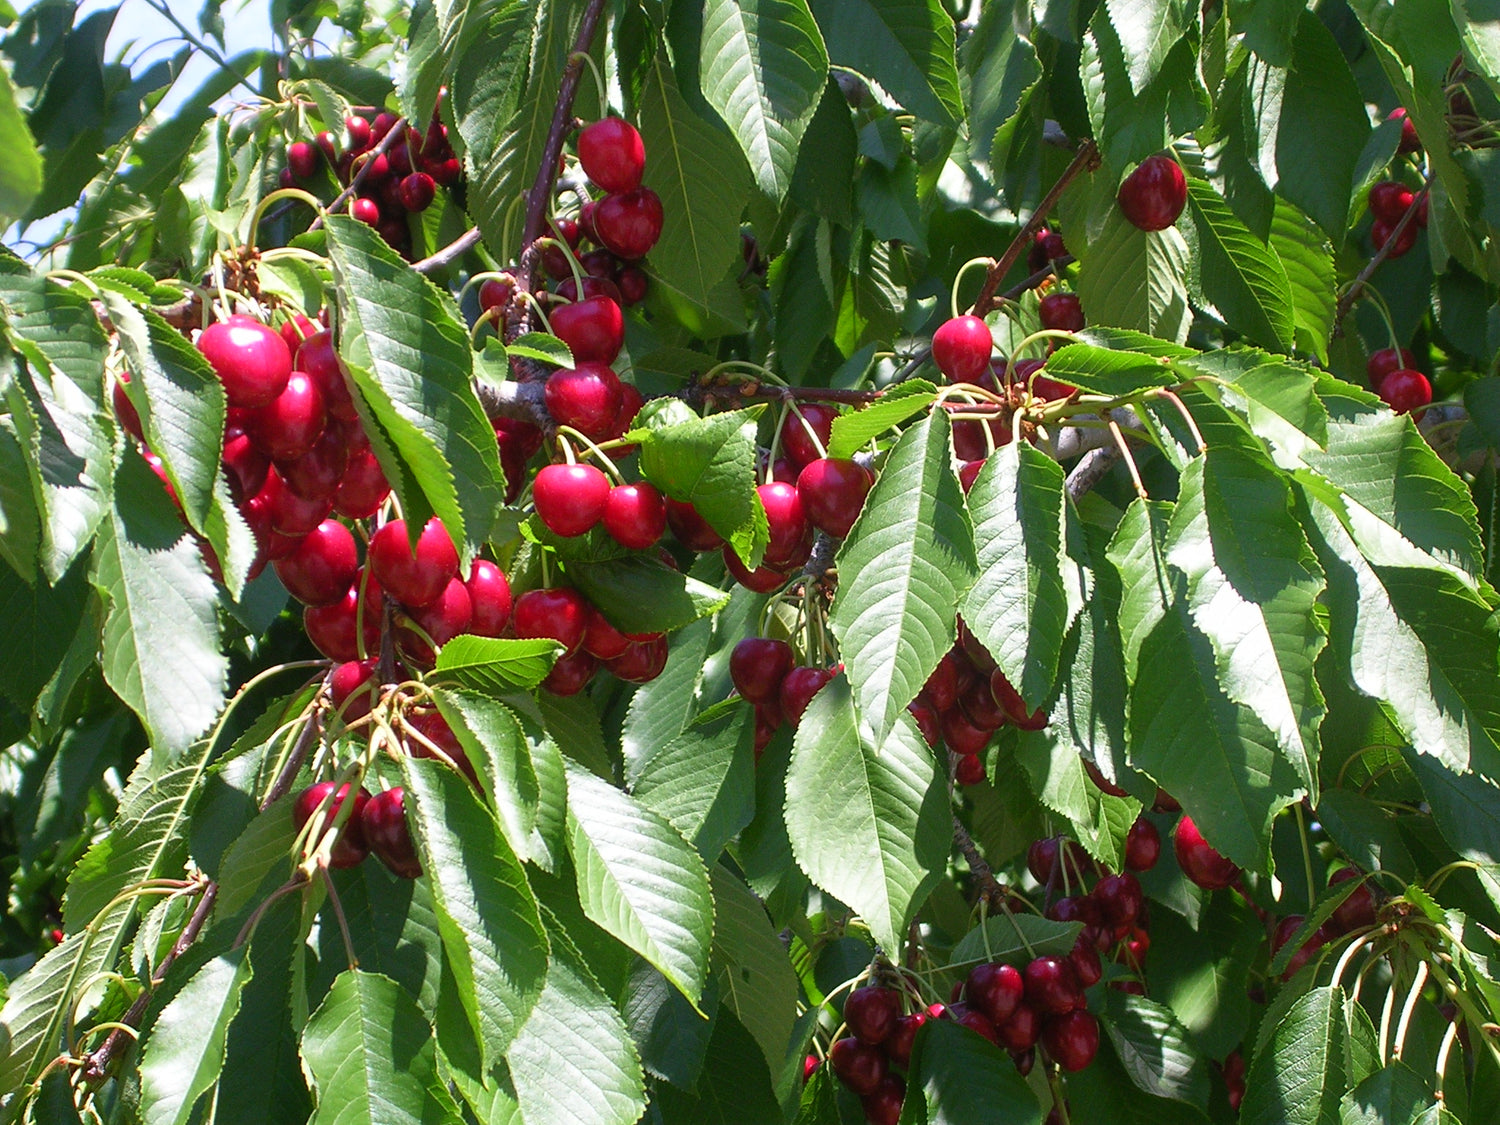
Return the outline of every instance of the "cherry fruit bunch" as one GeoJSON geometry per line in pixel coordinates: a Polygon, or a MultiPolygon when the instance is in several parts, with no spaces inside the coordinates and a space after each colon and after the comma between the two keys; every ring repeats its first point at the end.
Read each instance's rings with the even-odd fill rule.
{"type": "Polygon", "coordinates": [[[436,108],[426,132],[406,124],[394,114],[382,111],[371,120],[357,114],[346,117],[343,149],[329,131],[318,132],[312,142],[300,140],[289,143],[279,181],[283,188],[316,186],[325,163],[342,189],[354,187],[355,193],[347,205],[350,216],[375,228],[390,246],[409,258],[413,245],[407,215],[423,212],[434,202],[438,188],[457,184],[463,171],[449,140],[448,131],[436,108]],[[391,130],[400,128],[400,135],[387,141],[391,130]]]}

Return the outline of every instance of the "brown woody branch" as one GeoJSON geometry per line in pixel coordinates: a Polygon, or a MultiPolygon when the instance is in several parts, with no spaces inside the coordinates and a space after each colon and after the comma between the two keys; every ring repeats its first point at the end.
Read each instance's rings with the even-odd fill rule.
{"type": "Polygon", "coordinates": [[[996,878],[991,867],[979,851],[968,831],[956,815],[953,819],[953,831],[955,843],[976,879],[981,898],[987,901],[993,906],[998,906],[1006,898],[1006,889],[996,878]]]}
{"type": "MultiPolygon", "coordinates": [[[[324,214],[333,214],[352,197],[364,181],[376,158],[384,154],[393,147],[397,139],[404,139],[407,123],[405,117],[399,117],[352,177],[350,183],[329,205],[324,214]]],[[[308,227],[309,232],[315,231],[321,228],[324,216],[320,213],[308,227]]]]}

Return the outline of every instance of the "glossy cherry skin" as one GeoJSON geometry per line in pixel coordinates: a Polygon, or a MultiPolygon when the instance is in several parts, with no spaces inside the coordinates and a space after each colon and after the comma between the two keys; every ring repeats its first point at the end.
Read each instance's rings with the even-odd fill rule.
{"type": "Polygon", "coordinates": [[[576,650],[581,644],[592,607],[578,591],[565,587],[555,587],[527,591],[515,599],[512,614],[512,624],[518,638],[548,638],[558,641],[568,651],[576,650]]]}
{"type": "Polygon", "coordinates": [[[404,790],[400,787],[394,787],[370,798],[361,812],[361,824],[370,850],[397,877],[415,879],[423,873],[412,841],[404,807],[404,790]]]}
{"type": "Polygon", "coordinates": [[[1432,400],[1432,387],[1426,376],[1417,371],[1403,368],[1392,372],[1382,380],[1378,392],[1382,400],[1396,413],[1409,413],[1430,404],[1432,400]]]}
{"type": "Polygon", "coordinates": [[[798,555],[804,562],[806,558],[805,548],[810,546],[812,529],[805,515],[798,490],[792,485],[776,480],[758,486],[757,493],[766,514],[769,527],[769,541],[765,549],[764,560],[767,566],[780,569],[799,564],[798,555]]]}
{"type": "Polygon", "coordinates": [[[964,785],[975,785],[983,783],[986,778],[984,760],[978,755],[969,755],[958,758],[954,766],[954,779],[957,784],[964,785]]]}
{"type": "Polygon", "coordinates": [[[990,685],[992,693],[1005,712],[1009,721],[1023,731],[1039,731],[1047,727],[1048,717],[1045,711],[1039,708],[1034,711],[1028,711],[1021,696],[1002,672],[997,669],[991,674],[990,685]]]}
{"type": "MultiPolygon", "coordinates": [[[[329,866],[338,869],[357,866],[370,851],[363,833],[361,815],[370,797],[367,791],[361,789],[354,794],[352,806],[338,838],[331,849],[329,866]]],[[[299,831],[310,821],[317,810],[336,788],[335,781],[323,781],[315,784],[304,790],[296,799],[293,810],[294,821],[299,831]]],[[[340,787],[324,812],[324,831],[338,814],[349,793],[349,784],[340,787]]]]}
{"type": "Polygon", "coordinates": [[[1070,964],[1066,959],[1052,956],[1042,956],[1034,959],[1027,964],[1023,972],[1026,1003],[1040,1012],[1055,1014],[1066,1013],[1081,1005],[1083,998],[1070,964]]]}
{"type": "Polygon", "coordinates": [[[330,605],[342,599],[348,590],[358,570],[358,552],[353,535],[346,526],[334,520],[325,520],[306,536],[288,557],[275,561],[274,568],[278,577],[293,597],[310,606],[330,605]]]}
{"type": "Polygon", "coordinates": [[[222,459],[232,496],[237,501],[242,501],[259,493],[264,487],[270,467],[270,460],[265,454],[254,446],[249,437],[239,426],[226,426],[222,459]]]}
{"type": "Polygon", "coordinates": [[[326,500],[308,500],[295,495],[274,467],[267,473],[265,484],[261,490],[248,504],[263,507],[271,529],[285,536],[298,537],[308,534],[330,514],[332,504],[326,500]]]}
{"type": "Polygon", "coordinates": [[[300,458],[310,450],[323,432],[327,417],[322,395],[316,383],[305,372],[293,371],[281,393],[271,402],[249,413],[245,421],[245,430],[257,446],[275,461],[286,462],[300,458]]]}
{"type": "Polygon", "coordinates": [[[544,401],[549,412],[558,424],[571,426],[597,441],[607,437],[619,412],[621,401],[621,383],[616,373],[603,363],[581,362],[572,370],[559,370],[549,375],[544,390],[544,401]]]}
{"type": "Polygon", "coordinates": [[[1239,878],[1240,870],[1238,866],[1218,853],[1204,838],[1191,817],[1184,815],[1178,823],[1173,836],[1174,853],[1184,873],[1193,882],[1206,890],[1216,890],[1229,887],[1239,878]]]}
{"type": "Polygon", "coordinates": [[[436,658],[436,650],[458,635],[469,631],[472,614],[472,603],[465,583],[455,576],[436,600],[424,606],[408,610],[404,616],[428,635],[431,644],[406,624],[399,614],[395,628],[397,643],[404,655],[417,664],[430,666],[436,658]]]}
{"type": "Polygon", "coordinates": [[[975,966],[969,972],[965,985],[965,993],[968,1003],[976,1007],[998,1025],[1009,1019],[1023,999],[1024,985],[1022,974],[1013,965],[990,962],[986,962],[975,966]]]}
{"type": "Polygon", "coordinates": [[[1000,1045],[1010,1052],[1017,1053],[1026,1051],[1033,1047],[1037,1041],[1042,1021],[1037,1011],[1028,1004],[1023,1002],[1015,1010],[1008,1019],[997,1027],[1000,1045]]]}
{"type": "Polygon", "coordinates": [[[370,657],[365,660],[344,662],[334,667],[329,680],[330,703],[345,723],[352,723],[369,714],[379,687],[376,677],[379,662],[377,657],[370,657]]]}
{"type": "Polygon", "coordinates": [[[733,547],[726,544],[722,549],[722,555],[726,568],[732,577],[744,587],[758,593],[770,593],[778,589],[788,581],[789,576],[787,572],[764,563],[752,570],[745,565],[733,547]]]}
{"type": "Polygon", "coordinates": [[[378,205],[374,200],[361,197],[351,201],[349,205],[349,215],[356,220],[367,225],[374,227],[379,225],[381,220],[381,213],[378,205]]]}
{"type": "Polygon", "coordinates": [[[367,448],[351,454],[334,497],[334,508],[339,514],[352,519],[363,519],[373,517],[390,492],[391,488],[373,451],[367,448]]]}
{"type": "Polygon", "coordinates": [[[399,194],[402,205],[410,212],[420,212],[426,210],[433,202],[436,192],[436,184],[432,176],[423,171],[415,171],[405,176],[400,182],[399,194]]]}
{"type": "Polygon", "coordinates": [[[807,464],[798,475],[797,490],[809,522],[815,527],[836,538],[847,537],[875,480],[871,472],[851,460],[823,458],[807,464]]]}
{"type": "Polygon", "coordinates": [[[788,412],[781,434],[781,446],[786,455],[800,468],[822,457],[831,439],[833,421],[838,417],[838,411],[832,406],[816,403],[799,404],[798,412],[788,412]],[[816,444],[813,439],[814,434],[817,439],[816,444]]]}
{"type": "Polygon", "coordinates": [[[1126,177],[1117,192],[1117,201],[1127,219],[1138,228],[1145,231],[1159,231],[1173,225],[1185,207],[1187,198],[1186,180],[1181,166],[1169,156],[1158,154],[1148,158],[1126,177]]]}
{"type": "Polygon", "coordinates": [[[850,1036],[834,1042],[829,1053],[829,1061],[837,1078],[854,1093],[861,1096],[873,1093],[887,1073],[887,1064],[884,1054],[876,1047],[861,1043],[856,1037],[850,1036]]]}
{"type": "Polygon", "coordinates": [[[128,372],[121,371],[112,388],[112,404],[116,417],[124,431],[137,441],[144,440],[142,423],[138,412],[128,396],[124,386],[131,381],[128,372]]]}
{"type": "Polygon", "coordinates": [[[345,130],[347,145],[350,150],[364,150],[371,144],[371,129],[370,122],[362,117],[352,115],[345,118],[345,130]]]}
{"type": "Polygon", "coordinates": [[[604,667],[619,679],[638,684],[647,683],[659,676],[664,669],[669,652],[667,640],[663,635],[646,641],[634,641],[619,655],[604,661],[604,667]]]}
{"type": "Polygon", "coordinates": [[[645,166],[644,146],[640,133],[629,123],[618,117],[605,117],[585,127],[578,136],[577,149],[580,163],[589,179],[606,192],[626,192],[640,186],[645,166]]]}
{"type": "Polygon", "coordinates": [[[1073,950],[1068,955],[1069,964],[1080,987],[1087,988],[1097,983],[1102,977],[1102,966],[1096,942],[1087,932],[1081,932],[1073,950]]]}
{"type": "Polygon", "coordinates": [[[1074,1072],[1083,1069],[1092,1062],[1097,1052],[1099,1040],[1099,1030],[1097,1020],[1088,1011],[1074,1011],[1045,1022],[1042,1033],[1042,1043],[1049,1056],[1064,1070],[1074,1072]]]}
{"type": "Polygon", "coordinates": [[[981,318],[970,314],[950,318],[934,332],[931,345],[933,362],[951,382],[976,383],[988,370],[994,342],[989,329],[981,318]]]}
{"type": "Polygon", "coordinates": [[[780,687],[779,696],[782,711],[787,723],[795,727],[800,721],[812,699],[833,677],[833,671],[829,669],[806,667],[795,667],[785,676],[780,687]]]}
{"type": "Polygon", "coordinates": [[[1161,849],[1160,835],[1155,825],[1143,817],[1138,817],[1127,834],[1125,849],[1125,864],[1131,871],[1142,872],[1151,870],[1158,861],[1161,849]]]}
{"type": "Polygon", "coordinates": [[[1006,715],[997,702],[987,683],[982,680],[977,680],[960,692],[958,704],[969,721],[978,729],[989,732],[998,730],[1007,723],[1006,715]]]}
{"type": "Polygon", "coordinates": [[[590,607],[589,614],[581,647],[600,660],[611,660],[624,655],[635,642],[617,629],[594,607],[590,607]]]}
{"type": "MultiPolygon", "coordinates": [[[[356,605],[360,592],[361,575],[357,574],[342,598],[330,605],[306,607],[303,613],[304,629],[310,641],[328,658],[340,663],[359,660],[356,605]]],[[[366,657],[378,650],[380,639],[380,619],[384,604],[379,582],[371,576],[364,580],[363,635],[366,657]]]]}
{"type": "Polygon", "coordinates": [[[605,529],[620,545],[633,549],[644,549],[656,543],[665,532],[667,516],[665,503],[661,494],[654,486],[645,482],[618,485],[611,489],[605,501],[602,519],[605,529]]]}
{"type": "Polygon", "coordinates": [[[625,261],[633,261],[644,257],[660,238],[664,215],[660,198],[650,188],[638,187],[629,191],[611,194],[599,201],[594,214],[594,227],[603,245],[625,261]]]}
{"type": "Polygon", "coordinates": [[[1389,347],[1372,352],[1367,361],[1366,370],[1371,386],[1378,391],[1380,385],[1384,378],[1398,369],[1411,369],[1415,367],[1415,358],[1411,352],[1404,348],[1397,349],[1389,347]]]}
{"type": "Polygon", "coordinates": [[[288,145],[286,151],[287,165],[293,176],[299,179],[307,179],[316,172],[319,155],[319,149],[312,144],[304,141],[296,141],[288,145]]]}
{"type": "Polygon", "coordinates": [[[407,526],[404,520],[392,520],[376,531],[369,543],[368,558],[373,575],[392,598],[409,608],[426,605],[440,597],[459,570],[458,553],[446,529],[438,518],[433,516],[419,534],[414,552],[409,544],[407,526]]]}
{"type": "Polygon", "coordinates": [[[626,264],[619,268],[614,279],[621,293],[622,304],[627,308],[644,300],[649,290],[649,277],[641,268],[633,264],[626,264]]]}
{"type": "Polygon", "coordinates": [[[279,333],[248,316],[237,314],[209,326],[198,336],[197,347],[213,367],[223,386],[228,404],[233,407],[255,408],[271,402],[284,390],[292,370],[291,355],[279,333]]]}
{"type": "MultiPolygon", "coordinates": [[[[1341,934],[1374,926],[1376,919],[1376,902],[1368,880],[1363,882],[1335,909],[1327,926],[1336,933],[1341,934]]],[[[1354,879],[1364,880],[1362,874],[1355,867],[1343,867],[1333,873],[1329,880],[1330,887],[1338,883],[1354,879]]]]}
{"type": "Polygon", "coordinates": [[[1040,324],[1043,328],[1074,332],[1081,331],[1085,326],[1085,320],[1080,300],[1075,293],[1052,293],[1041,299],[1039,307],[1040,324]]]}
{"type": "Polygon", "coordinates": [[[1048,268],[1052,262],[1067,256],[1068,251],[1061,235],[1043,227],[1034,234],[1032,246],[1028,250],[1027,266],[1035,273],[1048,268]]]}
{"type": "Polygon", "coordinates": [[[409,757],[441,761],[445,758],[478,788],[479,783],[477,774],[458,737],[441,713],[433,707],[407,710],[402,719],[413,733],[401,741],[409,757]],[[428,747],[423,739],[433,745],[428,747]]]}
{"type": "Polygon", "coordinates": [[[331,334],[326,330],[321,330],[307,337],[296,350],[295,368],[308,374],[318,387],[329,416],[348,422],[358,421],[359,417],[334,346],[331,334]]]}
{"type": "Polygon", "coordinates": [[[468,631],[474,635],[493,638],[502,636],[510,619],[513,601],[507,577],[498,565],[487,559],[475,559],[465,582],[470,598],[472,615],[468,631]]]}
{"type": "Polygon", "coordinates": [[[919,1011],[898,1017],[894,1029],[881,1045],[889,1062],[904,1069],[909,1067],[912,1049],[917,1032],[930,1017],[926,1011],[919,1011]]]}
{"type": "Polygon", "coordinates": [[[1399,221],[1415,200],[1414,193],[1404,185],[1396,181],[1384,181],[1376,184],[1370,189],[1368,200],[1369,209],[1373,217],[1393,224],[1399,221]]]}
{"type": "Polygon", "coordinates": [[[966,757],[973,757],[981,754],[989,742],[993,732],[984,730],[974,725],[960,707],[955,705],[939,714],[939,728],[944,742],[953,753],[966,757]]]}
{"type": "Polygon", "coordinates": [[[1420,152],[1422,148],[1414,123],[1409,116],[1405,107],[1398,106],[1387,115],[1388,120],[1401,120],[1401,136],[1398,146],[1398,152],[1403,154],[1420,152]]]}
{"type": "Polygon", "coordinates": [[[570,696],[578,694],[591,681],[599,666],[599,661],[592,654],[580,648],[559,657],[540,686],[552,694],[560,696],[570,696]]]}
{"type": "Polygon", "coordinates": [[[754,703],[762,703],[777,697],[783,680],[795,665],[794,651],[787,642],[770,638],[748,637],[738,642],[730,656],[729,669],[731,680],[742,697],[754,703]]]}
{"type": "Polygon", "coordinates": [[[1133,874],[1109,874],[1102,877],[1095,886],[1092,895],[1100,909],[1105,921],[1117,928],[1135,922],[1144,902],[1144,894],[1139,882],[1133,874]]]}
{"type": "Polygon", "coordinates": [[[551,464],[539,471],[533,484],[533,500],[538,516],[545,525],[560,537],[575,537],[585,533],[598,523],[604,513],[607,499],[611,490],[608,478],[596,466],[581,464],[551,464]]]}
{"type": "Polygon", "coordinates": [[[873,1046],[882,1043],[894,1030],[901,1011],[901,995],[896,990],[877,985],[870,985],[853,990],[845,1000],[843,1015],[850,1032],[863,1043],[873,1046]]]}
{"type": "Polygon", "coordinates": [[[879,1084],[873,1093],[861,1097],[860,1103],[865,1115],[866,1125],[899,1125],[905,1094],[905,1083],[898,1075],[888,1074],[879,1084]]]}
{"type": "Polygon", "coordinates": [[[549,317],[552,333],[568,345],[576,362],[591,362],[607,365],[613,362],[624,344],[624,323],[620,305],[608,296],[588,296],[583,300],[555,307],[549,317]]]}
{"type": "Polygon", "coordinates": [[[667,498],[666,503],[667,524],[679,542],[692,551],[702,553],[723,548],[724,540],[690,503],[667,498]]]}

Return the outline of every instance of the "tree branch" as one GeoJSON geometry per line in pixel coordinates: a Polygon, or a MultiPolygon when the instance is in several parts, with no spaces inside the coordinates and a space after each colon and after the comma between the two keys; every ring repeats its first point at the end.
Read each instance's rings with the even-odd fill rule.
{"type": "MultiPolygon", "coordinates": [[[[404,138],[407,123],[405,117],[399,117],[352,177],[349,184],[326,208],[325,214],[333,214],[358,190],[377,157],[384,154],[393,147],[397,139],[404,138]]],[[[320,213],[308,227],[309,233],[322,228],[324,216],[320,213]]]]}
{"type": "Polygon", "coordinates": [[[996,878],[991,867],[979,851],[968,831],[956,815],[953,819],[953,831],[955,843],[965,859],[979,886],[980,895],[992,905],[997,905],[1004,900],[1006,891],[996,878]]]}
{"type": "Polygon", "coordinates": [[[1121,452],[1114,445],[1092,449],[1084,456],[1067,476],[1066,487],[1069,495],[1075,502],[1099,483],[1122,457],[1121,452]]]}
{"type": "Polygon", "coordinates": [[[1342,322],[1377,269],[1391,254],[1402,234],[1415,217],[1421,204],[1426,200],[1428,189],[1424,187],[1415,197],[1382,246],[1350,284],[1336,306],[1333,339],[1343,335],[1342,322]]]}
{"type": "Polygon", "coordinates": [[[414,264],[413,268],[420,273],[426,274],[447,266],[477,245],[482,240],[478,226],[471,228],[448,245],[414,264]]]}

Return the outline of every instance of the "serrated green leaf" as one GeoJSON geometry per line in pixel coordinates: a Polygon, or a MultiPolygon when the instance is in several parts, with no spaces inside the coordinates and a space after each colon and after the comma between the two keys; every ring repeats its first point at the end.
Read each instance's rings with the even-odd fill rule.
{"type": "Polygon", "coordinates": [[[1345,1059],[1349,1033],[1344,1013],[1345,995],[1341,987],[1327,987],[1314,989],[1297,999],[1251,1062],[1246,1078],[1246,1088],[1240,1119],[1248,1125],[1340,1125],[1340,1104],[1348,1077],[1345,1059]]]}
{"type": "Polygon", "coordinates": [[[228,661],[221,651],[214,583],[206,571],[197,543],[182,523],[159,481],[138,454],[128,450],[116,473],[111,508],[99,527],[92,582],[108,602],[102,637],[103,673],[111,688],[142,718],[159,753],[178,755],[209,726],[219,711],[227,681],[228,661]]]}
{"type": "Polygon", "coordinates": [[[1060,465],[1027,442],[1011,442],[989,457],[965,499],[973,521],[978,576],[960,603],[965,621],[1030,707],[1039,707],[1051,692],[1064,640],[1083,602],[1082,579],[1077,566],[1062,553],[1069,511],[1064,492],[1064,472],[1060,465]]]}
{"type": "Polygon", "coordinates": [[[705,619],[690,626],[673,636],[668,652],[667,662],[659,676],[638,688],[632,696],[621,734],[621,743],[626,765],[626,777],[630,784],[658,750],[667,745],[685,729],[692,718],[697,705],[696,695],[713,632],[713,622],[705,619]]]}
{"type": "Polygon", "coordinates": [[[1367,1077],[1345,1095],[1342,1105],[1341,1125],[1389,1125],[1393,1123],[1416,1125],[1424,1115],[1422,1111],[1433,1105],[1433,1093],[1424,1077],[1401,1059],[1395,1059],[1390,1064],[1367,1077]]]}
{"type": "Polygon", "coordinates": [[[925,1102],[927,1125],[955,1125],[988,1119],[1021,1125],[1040,1125],[1043,1114],[1035,1093],[1006,1056],[969,1029],[952,1020],[931,1020],[919,1030],[910,1070],[908,1100],[919,1095],[925,1102]]]}
{"type": "Polygon", "coordinates": [[[1126,1071],[1139,1088],[1149,1094],[1186,1102],[1207,1110],[1210,1082],[1207,1063],[1191,1043],[1189,1034],[1168,1008],[1145,997],[1111,991],[1107,1000],[1106,1017],[1102,1022],[1126,1071]]]}
{"type": "Polygon", "coordinates": [[[1111,21],[1118,32],[1126,58],[1131,87],[1138,94],[1150,85],[1184,28],[1181,6],[1172,0],[1104,0],[1111,21]]]}
{"type": "Polygon", "coordinates": [[[1101,1033],[1099,1049],[1092,1063],[1082,1070],[1068,1076],[1069,1111],[1081,1121],[1108,1121],[1113,1125],[1208,1125],[1210,1118],[1197,1108],[1186,1103],[1152,1096],[1141,1091],[1130,1078],[1116,1053],[1108,1035],[1101,1033]]]}
{"type": "Polygon", "coordinates": [[[1217,895],[1206,898],[1194,929],[1183,917],[1169,910],[1153,920],[1153,941],[1173,951],[1173,956],[1151,960],[1152,997],[1168,1005],[1200,1050],[1216,1058],[1240,1044],[1251,1024],[1252,1006],[1246,994],[1251,965],[1266,943],[1264,929],[1245,903],[1236,896],[1217,895]]]}
{"type": "Polygon", "coordinates": [[[952,18],[940,6],[921,0],[813,0],[812,9],[823,32],[831,62],[874,79],[909,111],[924,121],[950,126],[962,118],[964,110],[955,57],[955,32],[952,18]]]}
{"type": "Polygon", "coordinates": [[[700,857],[664,817],[594,775],[570,764],[568,768],[568,847],[576,870],[580,902],[586,916],[652,963],[693,1003],[699,1002],[707,974],[714,911],[708,875],[700,857]]]}
{"type": "Polygon", "coordinates": [[[251,966],[244,947],[209,960],[177,992],[158,1015],[145,1038],[141,1056],[141,1111],[147,1120],[175,1125],[188,1121],[199,1098],[217,1082],[223,1062],[229,1026],[239,1007],[241,992],[251,976],[251,966]]]}
{"type": "Polygon", "coordinates": [[[770,1071],[775,1074],[784,1063],[792,1035],[798,988],[795,972],[761,902],[748,887],[721,865],[710,872],[716,909],[712,959],[721,1004],[733,1012],[758,1045],[770,1071]]]}
{"type": "Polygon", "coordinates": [[[86,563],[79,561],[54,587],[40,581],[30,586],[7,565],[0,564],[0,643],[6,651],[27,653],[27,659],[6,661],[0,669],[0,694],[28,713],[66,656],[90,598],[86,563]]]}
{"type": "Polygon", "coordinates": [[[1035,956],[1066,956],[1076,942],[1081,926],[1075,922],[1058,922],[1032,914],[1000,913],[986,918],[982,924],[971,930],[956,942],[949,955],[948,964],[952,967],[962,967],[989,960],[1008,963],[1021,967],[1035,956]]]}
{"type": "Polygon", "coordinates": [[[707,1015],[701,1014],[656,970],[643,960],[637,959],[626,986],[626,992],[620,1006],[645,1070],[653,1076],[687,1089],[694,1089],[702,1069],[710,1038],[715,1028],[719,1012],[716,988],[711,981],[702,1003],[707,1015]]]}
{"type": "Polygon", "coordinates": [[[867,722],[860,722],[847,679],[841,673],[815,695],[798,728],[786,781],[785,820],[796,863],[815,883],[860,914],[883,949],[899,949],[909,921],[941,877],[950,845],[945,790],[928,748],[909,717],[901,716],[884,742],[878,742],[867,722]]]}
{"type": "Polygon", "coordinates": [[[715,862],[726,844],[754,816],[754,716],[747,708],[737,707],[714,721],[692,725],[650,757],[636,777],[632,793],[644,804],[667,818],[686,840],[694,844],[707,863],[715,862]]]}
{"type": "Polygon", "coordinates": [[[641,442],[640,467],[642,475],[672,499],[692,503],[705,520],[734,546],[746,564],[758,564],[769,535],[764,512],[755,491],[756,426],[764,407],[719,413],[705,418],[653,427],[649,436],[641,442]]]}
{"type": "Polygon", "coordinates": [[[28,583],[34,583],[38,577],[41,519],[33,489],[32,462],[17,432],[14,418],[0,418],[0,550],[12,570],[28,583]]]}
{"type": "Polygon", "coordinates": [[[784,1125],[785,1117],[772,1083],[773,1068],[762,1061],[753,1038],[732,1012],[721,1012],[715,1021],[701,1072],[691,1094],[671,1085],[657,1086],[651,1106],[660,1113],[663,1125],[784,1125]]]}
{"type": "Polygon", "coordinates": [[[1251,339],[1273,350],[1289,353],[1295,342],[1295,328],[1290,285],[1284,268],[1274,249],[1260,240],[1235,216],[1223,199],[1206,181],[1188,176],[1189,212],[1195,237],[1190,245],[1194,288],[1231,323],[1251,339]]]}
{"type": "Polygon", "coordinates": [[[573,369],[574,359],[570,350],[566,343],[554,336],[540,332],[529,332],[504,346],[505,353],[512,357],[521,357],[533,359],[563,369],[573,369]]]}
{"type": "Polygon", "coordinates": [[[1072,249],[1079,255],[1078,293],[1091,324],[1131,329],[1179,343],[1184,343],[1193,317],[1187,295],[1188,250],[1181,234],[1174,226],[1158,232],[1144,232],[1129,222],[1118,208],[1111,208],[1101,231],[1084,246],[1072,249]]]}
{"type": "Polygon", "coordinates": [[[35,142],[16,103],[16,91],[9,74],[0,73],[0,150],[8,155],[0,172],[0,216],[12,221],[26,214],[43,185],[43,167],[35,142]]]}
{"type": "Polygon", "coordinates": [[[540,786],[524,732],[516,716],[493,697],[468,690],[437,688],[433,699],[459,740],[480,781],[480,790],[493,806],[501,828],[512,851],[521,858],[530,857],[530,837],[536,821],[536,807],[540,797],[540,786]]]}
{"type": "Polygon", "coordinates": [[[332,216],[327,225],[329,247],[345,326],[339,347],[352,376],[356,402],[385,475],[396,489],[408,524],[424,525],[430,512],[442,519],[465,561],[483,544],[503,499],[503,477],[493,430],[471,387],[472,361],[468,340],[449,298],[414,270],[369,227],[345,216],[332,216]]]}
{"type": "Polygon", "coordinates": [[[828,58],[822,36],[804,0],[715,0],[705,6],[702,18],[700,78],[705,100],[718,112],[733,133],[756,176],[761,191],[779,202],[790,188],[799,145],[824,90],[828,72],[828,58]]]}
{"type": "Polygon", "coordinates": [[[1151,387],[1172,385],[1178,378],[1162,357],[1124,350],[1115,350],[1086,343],[1067,344],[1047,358],[1046,371],[1048,377],[1067,382],[1084,390],[1112,396],[1127,395],[1151,387]]]}
{"type": "Polygon", "coordinates": [[[229,846],[218,865],[219,892],[216,907],[226,917],[233,917],[250,902],[268,875],[279,868],[284,875],[297,831],[289,801],[282,799],[260,812],[229,846]]]}
{"type": "Polygon", "coordinates": [[[875,747],[882,744],[955,638],[955,609],[976,572],[972,532],[950,459],[947,415],[938,411],[910,426],[895,446],[836,559],[841,578],[829,621],[838,641],[861,714],[870,726],[875,747]]]}
{"type": "Polygon", "coordinates": [[[592,604],[603,607],[606,618],[621,631],[632,634],[672,631],[715,613],[728,603],[729,594],[667,566],[658,558],[643,553],[597,563],[574,563],[567,566],[567,575],[592,604]]]}
{"type": "Polygon", "coordinates": [[[487,1070],[510,1045],[540,996],[548,964],[548,944],[537,904],[520,863],[465,777],[444,764],[407,757],[402,762],[406,782],[405,803],[425,875],[432,881],[439,932],[466,1011],[480,1043],[487,1070]]]}
{"type": "MultiPolygon", "coordinates": [[[[1007,121],[1013,120],[1028,90],[1038,79],[1040,72],[1035,47],[1018,33],[1011,9],[1005,5],[986,5],[980,9],[978,24],[961,47],[961,75],[964,98],[969,108],[969,153],[975,161],[989,161],[998,134],[1007,121]]],[[[995,166],[997,171],[1007,166],[1001,162],[995,166]]]]}
{"type": "Polygon", "coordinates": [[[827,451],[829,458],[848,459],[874,439],[924,410],[936,397],[936,388],[926,380],[914,379],[896,385],[881,395],[879,399],[859,410],[838,415],[833,422],[832,434],[827,451]]]}
{"type": "Polygon", "coordinates": [[[379,1120],[387,1125],[439,1125],[456,1119],[459,1113],[437,1071],[431,1024],[412,998],[388,977],[353,968],[341,973],[300,1036],[302,1057],[316,1091],[318,1107],[312,1119],[313,1125],[348,1125],[379,1120]]]}
{"type": "Polygon", "coordinates": [[[1104,793],[1088,777],[1079,754],[1067,740],[1050,738],[1045,732],[1023,732],[1015,753],[1016,761],[1022,768],[1038,801],[1069,822],[1073,835],[1096,860],[1112,869],[1122,869],[1125,855],[1125,837],[1140,811],[1140,802],[1131,797],[1117,797],[1104,793]]]}
{"type": "Polygon", "coordinates": [[[429,676],[429,682],[436,684],[452,684],[498,696],[519,690],[529,690],[542,683],[560,652],[560,646],[546,639],[529,639],[486,638],[461,634],[440,648],[434,670],[429,676]]]}

